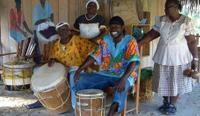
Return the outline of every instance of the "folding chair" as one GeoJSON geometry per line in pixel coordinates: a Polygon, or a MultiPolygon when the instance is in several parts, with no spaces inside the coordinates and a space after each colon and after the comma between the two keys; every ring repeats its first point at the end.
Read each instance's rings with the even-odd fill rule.
{"type": "MultiPolygon", "coordinates": [[[[135,102],[135,107],[131,108],[132,109],[127,110],[127,99],[126,97],[125,106],[121,114],[121,116],[126,116],[126,114],[131,112],[135,111],[137,115],[139,112],[139,97],[140,85],[140,81],[141,67],[141,61],[138,68],[138,77],[134,85],[136,86],[136,95],[135,100],[136,104],[135,102]]],[[[142,57],[142,49],[143,49],[141,46],[140,51],[140,62],[142,59],[141,60],[142,57]]]]}

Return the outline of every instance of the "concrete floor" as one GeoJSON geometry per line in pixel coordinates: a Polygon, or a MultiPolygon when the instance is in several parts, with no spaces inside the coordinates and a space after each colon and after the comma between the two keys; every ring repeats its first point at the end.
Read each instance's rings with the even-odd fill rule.
{"type": "MultiPolygon", "coordinates": [[[[28,110],[22,106],[32,103],[36,101],[36,98],[35,98],[30,90],[21,92],[8,91],[7,92],[1,84],[0,86],[0,116],[73,116],[73,112],[69,113],[61,114],[56,114],[46,110],[44,108],[32,110],[28,110]]],[[[177,104],[178,111],[177,112],[175,116],[200,116],[200,87],[199,85],[194,88],[194,89],[192,93],[186,94],[184,96],[180,96],[180,98],[177,104]]],[[[162,98],[157,96],[155,93],[154,99],[150,102],[142,103],[140,105],[140,113],[137,115],[134,113],[127,114],[127,116],[159,116],[163,115],[161,113],[157,111],[157,109],[162,103],[162,98]]],[[[128,108],[130,108],[134,103],[133,98],[129,98],[128,103],[128,108]]],[[[110,97],[108,98],[107,99],[107,104],[111,104],[111,97],[110,97]]],[[[108,107],[106,110],[108,111],[108,107]]]]}

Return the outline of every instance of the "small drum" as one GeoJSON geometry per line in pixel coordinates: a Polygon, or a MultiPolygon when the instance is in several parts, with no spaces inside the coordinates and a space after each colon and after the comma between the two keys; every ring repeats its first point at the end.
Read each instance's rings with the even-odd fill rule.
{"type": "Polygon", "coordinates": [[[88,89],[84,90],[81,90],[76,93],[76,100],[75,115],[78,116],[105,116],[105,97],[103,91],[96,89],[88,89]]]}
{"type": "Polygon", "coordinates": [[[27,89],[31,88],[30,87],[32,72],[34,64],[30,62],[26,61],[10,61],[12,62],[8,62],[4,64],[3,65],[3,81],[5,85],[5,88],[8,90],[12,90],[17,91],[27,89]]]}
{"type": "Polygon", "coordinates": [[[54,63],[53,66],[49,67],[48,64],[46,64],[38,68],[33,74],[31,81],[31,86],[35,96],[36,96],[45,108],[54,112],[61,113],[68,111],[71,108],[70,93],[68,81],[65,76],[66,71],[64,66],[62,64],[58,63],[54,63]]]}

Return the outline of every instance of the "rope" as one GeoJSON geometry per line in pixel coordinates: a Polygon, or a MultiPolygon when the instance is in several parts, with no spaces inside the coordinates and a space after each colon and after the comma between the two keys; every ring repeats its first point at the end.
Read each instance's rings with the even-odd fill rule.
{"type": "MultiPolygon", "coordinates": [[[[47,103],[48,105],[47,101],[46,103],[42,102],[43,103],[45,104],[43,104],[47,109],[52,110],[56,110],[63,106],[69,99],[70,97],[70,93],[69,91],[67,97],[65,101],[62,100],[62,104],[56,107],[48,107],[47,103]]],[[[47,97],[43,98],[40,94],[41,93],[39,93],[34,94],[38,97],[39,101],[44,101],[45,99],[54,98],[52,97],[47,97]]],[[[52,88],[55,88],[51,90],[56,90],[56,91],[59,96],[59,97],[63,98],[61,96],[61,94],[59,94],[59,90],[58,92],[57,87],[61,84],[61,83],[56,86],[52,88]]],[[[69,88],[69,85],[67,81],[65,80],[67,88],[69,88]]],[[[65,91],[67,90],[66,88],[65,91]]]]}

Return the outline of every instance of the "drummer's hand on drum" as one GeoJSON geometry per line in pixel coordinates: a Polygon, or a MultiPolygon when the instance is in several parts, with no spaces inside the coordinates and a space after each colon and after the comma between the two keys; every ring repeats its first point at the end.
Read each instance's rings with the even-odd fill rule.
{"type": "Polygon", "coordinates": [[[74,82],[77,83],[80,78],[80,71],[78,69],[75,73],[74,78],[74,82]]]}
{"type": "Polygon", "coordinates": [[[116,83],[114,88],[118,91],[120,92],[124,91],[125,87],[126,81],[124,78],[120,78],[116,83]]]}
{"type": "Polygon", "coordinates": [[[53,65],[55,62],[54,58],[53,60],[52,58],[48,63],[49,68],[50,67],[53,66],[53,65]]]}

